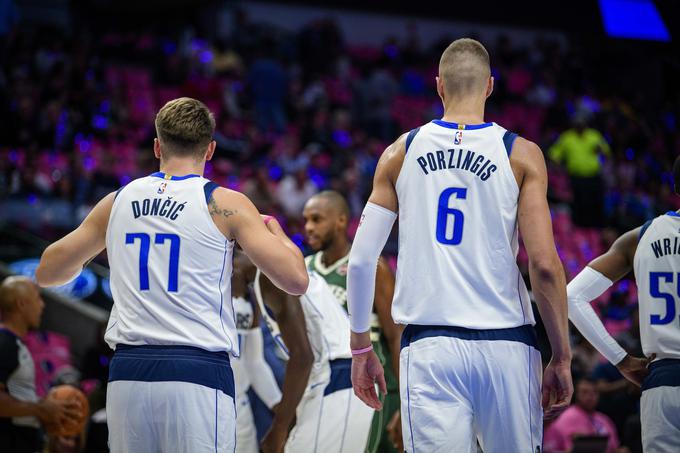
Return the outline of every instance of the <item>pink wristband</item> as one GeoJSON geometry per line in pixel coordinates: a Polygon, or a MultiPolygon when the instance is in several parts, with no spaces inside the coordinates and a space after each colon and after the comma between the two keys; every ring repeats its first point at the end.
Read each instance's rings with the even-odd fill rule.
{"type": "Polygon", "coordinates": [[[266,226],[273,218],[274,220],[274,217],[273,216],[265,215],[264,218],[264,222],[266,226]]]}
{"type": "Polygon", "coordinates": [[[354,356],[363,354],[369,352],[373,350],[373,346],[372,345],[368,345],[370,346],[364,348],[355,350],[351,350],[351,354],[354,356]]]}

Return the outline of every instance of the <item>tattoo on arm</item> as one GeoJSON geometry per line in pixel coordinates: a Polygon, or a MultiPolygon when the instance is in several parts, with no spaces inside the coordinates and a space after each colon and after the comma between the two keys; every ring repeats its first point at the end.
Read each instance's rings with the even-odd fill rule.
{"type": "Polygon", "coordinates": [[[217,204],[214,198],[211,195],[209,202],[209,212],[211,216],[220,216],[229,217],[237,213],[239,211],[235,210],[225,209],[221,209],[217,204]]]}

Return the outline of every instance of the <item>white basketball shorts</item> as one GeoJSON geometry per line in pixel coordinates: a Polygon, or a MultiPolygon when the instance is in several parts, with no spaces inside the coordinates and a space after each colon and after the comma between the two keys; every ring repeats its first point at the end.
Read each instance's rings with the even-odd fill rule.
{"type": "Polygon", "coordinates": [[[477,440],[485,453],[506,452],[539,452],[542,444],[541,370],[542,366],[540,354],[536,347],[536,336],[532,326],[492,330],[474,330],[455,327],[408,325],[403,333],[400,360],[400,387],[404,448],[410,453],[459,452],[477,452],[477,440]]]}
{"type": "Polygon", "coordinates": [[[107,419],[109,430],[109,446],[112,453],[166,452],[181,453],[235,452],[235,417],[233,376],[227,353],[209,352],[198,348],[179,346],[132,346],[118,345],[110,366],[107,400],[107,419]]]}

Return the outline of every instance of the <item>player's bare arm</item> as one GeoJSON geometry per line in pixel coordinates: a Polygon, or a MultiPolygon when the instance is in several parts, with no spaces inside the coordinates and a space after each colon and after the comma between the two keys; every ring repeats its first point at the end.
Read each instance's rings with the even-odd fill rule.
{"type": "Polygon", "coordinates": [[[399,377],[399,367],[400,339],[403,327],[394,323],[391,314],[392,301],[394,296],[395,280],[394,274],[383,258],[379,259],[376,275],[375,307],[379,322],[384,335],[387,341],[394,371],[397,378],[399,377]]]}
{"type": "Polygon", "coordinates": [[[568,292],[569,314],[570,319],[589,342],[613,364],[617,366],[620,372],[630,381],[639,386],[648,373],[647,365],[655,357],[645,358],[640,358],[632,356],[625,351],[607,331],[599,318],[589,303],[600,296],[615,282],[626,276],[633,268],[633,262],[640,234],[641,226],[625,233],[615,241],[607,252],[596,258],[570,282],[567,288],[568,292]]]}
{"type": "Polygon", "coordinates": [[[313,355],[306,330],[306,324],[303,311],[298,298],[287,294],[275,287],[270,280],[261,275],[260,281],[264,302],[272,311],[280,328],[282,338],[289,352],[289,357],[282,389],[282,398],[276,409],[271,427],[262,442],[263,452],[275,452],[282,451],[290,430],[294,423],[296,411],[307,386],[313,362],[313,355]]]}
{"type": "Polygon", "coordinates": [[[628,274],[633,268],[633,261],[637,247],[641,226],[625,233],[617,239],[606,253],[595,259],[588,264],[589,267],[599,272],[614,283],[628,274]]]}
{"type": "Polygon", "coordinates": [[[276,220],[271,218],[266,225],[253,203],[244,195],[224,188],[219,188],[214,191],[208,204],[210,213],[215,223],[226,237],[236,240],[256,266],[278,287],[290,294],[301,295],[307,290],[308,278],[302,253],[287,237],[276,220]]]}
{"type": "Polygon", "coordinates": [[[377,165],[373,183],[373,189],[367,201],[381,206],[394,212],[398,212],[398,201],[395,186],[398,177],[405,157],[405,145],[407,134],[402,134],[397,140],[384,151],[377,165]]]}
{"type": "Polygon", "coordinates": [[[552,230],[552,225],[547,198],[547,172],[542,151],[537,145],[519,137],[514,144],[511,156],[511,164],[520,189],[518,205],[518,218],[519,226],[529,258],[529,272],[534,295],[552,348],[552,358],[544,373],[543,388],[543,405],[545,409],[552,408],[558,409],[569,405],[573,391],[573,387],[570,369],[571,357],[568,335],[568,319],[565,276],[562,265],[556,250],[552,230]]]}
{"type": "MultiPolygon", "coordinates": [[[[366,207],[350,253],[348,272],[348,301],[352,328],[351,337],[351,347],[353,351],[366,350],[371,347],[369,318],[372,308],[378,259],[391,230],[398,208],[398,202],[395,186],[405,155],[405,143],[406,135],[402,135],[399,139],[385,150],[378,163],[374,177],[373,188],[366,207]]],[[[378,411],[382,407],[375,389],[376,382],[381,392],[386,393],[384,371],[376,355],[372,350],[361,354],[353,354],[352,367],[352,381],[355,394],[366,404],[378,411]]]]}
{"type": "Polygon", "coordinates": [[[55,286],[67,283],[78,275],[86,264],[104,250],[106,243],[106,232],[109,218],[115,197],[115,193],[111,193],[102,199],[92,210],[79,227],[61,239],[50,245],[43,253],[39,266],[36,271],[37,282],[42,286],[55,286]]]}

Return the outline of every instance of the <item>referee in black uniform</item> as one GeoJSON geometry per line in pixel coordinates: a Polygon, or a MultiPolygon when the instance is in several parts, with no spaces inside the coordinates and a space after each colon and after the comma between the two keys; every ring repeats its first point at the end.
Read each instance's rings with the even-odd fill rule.
{"type": "Polygon", "coordinates": [[[0,285],[0,446],[0,450],[16,453],[34,453],[42,450],[42,440],[40,434],[41,423],[45,428],[56,427],[65,420],[78,416],[79,410],[77,403],[57,401],[39,400],[35,391],[35,370],[31,354],[21,339],[30,329],[39,327],[44,304],[37,286],[25,277],[8,277],[0,285]]]}

